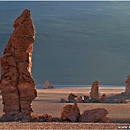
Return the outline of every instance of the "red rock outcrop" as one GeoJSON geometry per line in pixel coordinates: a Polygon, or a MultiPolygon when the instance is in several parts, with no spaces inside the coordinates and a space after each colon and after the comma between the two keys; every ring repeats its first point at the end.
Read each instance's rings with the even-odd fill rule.
{"type": "Polygon", "coordinates": [[[104,94],[103,94],[100,99],[100,101],[105,101],[107,98],[108,97],[104,94]]]}
{"type": "Polygon", "coordinates": [[[46,81],[43,88],[50,89],[54,89],[55,87],[54,86],[50,84],[48,80],[46,80],[46,81]]]}
{"type": "Polygon", "coordinates": [[[1,120],[6,121],[15,121],[19,120],[24,121],[28,121],[32,120],[31,114],[33,111],[31,107],[31,104],[37,95],[36,89],[35,87],[35,83],[31,75],[31,69],[32,63],[31,59],[32,57],[33,45],[35,34],[33,23],[31,19],[31,15],[30,10],[25,9],[22,13],[15,21],[13,25],[15,29],[9,40],[9,41],[6,47],[2,58],[1,59],[1,88],[3,103],[4,107],[3,110],[5,113],[2,118],[1,120]]]}
{"type": "Polygon", "coordinates": [[[43,114],[42,117],[44,117],[45,121],[52,121],[53,120],[52,115],[47,114],[43,114]]]}
{"type": "Polygon", "coordinates": [[[36,115],[33,115],[33,121],[40,122],[51,122],[52,121],[57,122],[61,122],[61,119],[57,117],[52,117],[52,115],[46,114],[42,114],[42,116],[37,115],[39,114],[34,114],[36,115]]]}
{"type": "Polygon", "coordinates": [[[77,103],[82,103],[83,101],[81,96],[79,97],[77,97],[76,100],[77,103]]]}
{"type": "Polygon", "coordinates": [[[76,103],[73,104],[75,105],[67,105],[64,107],[63,107],[61,115],[61,120],[64,121],[69,121],[74,122],[78,121],[80,117],[80,113],[79,108],[78,108],[76,103]]]}
{"type": "Polygon", "coordinates": [[[92,84],[90,95],[91,99],[95,100],[99,100],[99,84],[97,80],[94,82],[93,81],[93,86],[92,84]]]}
{"type": "Polygon", "coordinates": [[[75,98],[78,97],[72,93],[70,93],[68,97],[68,101],[73,102],[75,102],[75,98]]]}
{"type": "Polygon", "coordinates": [[[98,108],[96,109],[90,110],[86,110],[82,113],[84,114],[81,114],[81,116],[79,120],[81,122],[90,122],[95,123],[96,122],[105,123],[109,123],[109,120],[106,116],[108,113],[106,109],[102,108],[98,108]]]}

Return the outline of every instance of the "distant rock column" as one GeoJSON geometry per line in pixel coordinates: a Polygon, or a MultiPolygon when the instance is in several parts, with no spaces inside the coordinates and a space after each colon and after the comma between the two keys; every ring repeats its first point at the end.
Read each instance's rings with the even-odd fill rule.
{"type": "Polygon", "coordinates": [[[2,96],[4,107],[3,111],[5,112],[1,120],[6,121],[15,121],[19,120],[26,121],[31,121],[32,119],[31,115],[32,111],[31,104],[37,95],[36,89],[35,87],[35,83],[31,75],[31,71],[32,61],[31,62],[33,48],[33,44],[35,36],[35,32],[32,20],[31,19],[31,14],[30,10],[25,9],[22,13],[15,21],[13,25],[15,29],[9,40],[9,41],[6,47],[2,58],[1,59],[1,88],[2,96]]]}
{"type": "Polygon", "coordinates": [[[126,85],[125,92],[122,94],[126,95],[130,95],[130,75],[128,75],[127,78],[129,78],[125,81],[126,85]]]}
{"type": "Polygon", "coordinates": [[[95,100],[99,100],[99,84],[97,80],[94,82],[93,81],[93,86],[92,84],[90,95],[91,99],[95,100]]]}

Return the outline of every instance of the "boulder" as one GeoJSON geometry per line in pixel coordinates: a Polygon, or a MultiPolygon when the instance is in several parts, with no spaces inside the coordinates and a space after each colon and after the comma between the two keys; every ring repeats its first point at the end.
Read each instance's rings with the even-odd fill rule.
{"type": "Polygon", "coordinates": [[[75,98],[78,97],[72,93],[70,93],[68,97],[68,101],[71,102],[75,102],[75,98]]]}
{"type": "Polygon", "coordinates": [[[19,120],[24,121],[31,121],[32,119],[31,113],[33,112],[31,105],[32,101],[34,100],[37,95],[35,82],[34,81],[32,77],[31,72],[32,60],[31,62],[32,57],[33,45],[35,34],[34,26],[31,18],[31,14],[30,10],[25,9],[22,13],[15,21],[13,25],[15,29],[9,40],[9,41],[6,47],[2,58],[1,59],[1,90],[3,102],[4,107],[3,110],[5,113],[0,120],[5,121],[15,121],[19,120]]]}
{"type": "Polygon", "coordinates": [[[107,98],[108,97],[104,94],[103,94],[100,99],[100,101],[105,101],[107,98]]]}
{"type": "Polygon", "coordinates": [[[76,100],[77,103],[82,103],[83,101],[81,96],[79,97],[77,97],[76,100]]]}
{"type": "Polygon", "coordinates": [[[61,119],[57,117],[53,117],[52,120],[52,121],[57,122],[61,122],[61,119]]]}
{"type": "Polygon", "coordinates": [[[128,103],[125,98],[120,98],[119,101],[119,103],[128,103]]]}
{"type": "Polygon", "coordinates": [[[84,94],[84,102],[87,103],[89,102],[89,96],[85,96],[84,94]]]}
{"type": "Polygon", "coordinates": [[[62,98],[60,101],[62,103],[66,103],[67,101],[66,100],[62,98]]]}
{"type": "Polygon", "coordinates": [[[102,108],[98,108],[96,109],[90,110],[86,110],[82,113],[84,114],[81,114],[81,116],[79,120],[81,122],[86,122],[91,123],[89,122],[93,123],[97,122],[104,123],[109,123],[109,120],[106,116],[108,113],[106,109],[102,108]]]}
{"type": "Polygon", "coordinates": [[[53,120],[52,115],[47,114],[43,114],[42,116],[45,120],[45,121],[49,122],[53,120]]]}
{"type": "Polygon", "coordinates": [[[38,114],[37,114],[33,115],[34,120],[33,118],[34,121],[39,121],[39,117],[38,114]]]}
{"type": "Polygon", "coordinates": [[[55,87],[54,86],[50,84],[48,80],[46,80],[46,81],[43,88],[48,89],[55,89],[55,87]]]}
{"type": "Polygon", "coordinates": [[[80,117],[80,113],[79,108],[78,108],[76,103],[73,104],[75,105],[67,105],[64,107],[63,107],[61,115],[61,120],[64,121],[69,121],[74,122],[78,121],[80,117]]]}
{"type": "Polygon", "coordinates": [[[33,115],[33,121],[41,122],[45,122],[46,121],[44,116],[38,116],[38,114],[34,114],[36,115],[33,115]]]}

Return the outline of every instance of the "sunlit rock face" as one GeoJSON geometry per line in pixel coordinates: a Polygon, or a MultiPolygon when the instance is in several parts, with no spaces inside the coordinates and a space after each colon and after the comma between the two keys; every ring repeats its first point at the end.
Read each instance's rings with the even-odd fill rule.
{"type": "Polygon", "coordinates": [[[63,107],[61,115],[61,119],[62,121],[66,121],[77,122],[79,120],[80,116],[80,111],[76,103],[72,104],[74,105],[67,105],[64,107],[63,107]]]}
{"type": "Polygon", "coordinates": [[[90,95],[91,99],[95,100],[99,100],[99,84],[97,80],[95,81],[94,81],[92,86],[91,89],[90,95]]]}
{"type": "Polygon", "coordinates": [[[31,105],[32,101],[34,100],[37,95],[36,89],[35,87],[35,83],[32,77],[31,72],[32,60],[31,62],[33,48],[33,44],[35,36],[35,32],[33,24],[31,17],[31,13],[30,10],[25,9],[22,13],[15,21],[13,25],[15,29],[9,40],[9,41],[6,47],[2,58],[1,59],[1,88],[3,103],[4,107],[3,110],[5,113],[2,118],[1,120],[6,121],[15,121],[19,120],[24,121],[31,121],[32,119],[31,114],[33,111],[31,105]]]}

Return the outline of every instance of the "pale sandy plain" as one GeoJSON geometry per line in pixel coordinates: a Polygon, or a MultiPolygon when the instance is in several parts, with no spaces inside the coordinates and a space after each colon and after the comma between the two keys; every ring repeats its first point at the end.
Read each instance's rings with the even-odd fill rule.
{"type": "MultiPolygon", "coordinates": [[[[118,98],[125,97],[128,102],[127,104],[121,103],[123,104],[107,103],[78,103],[78,106],[80,110],[80,113],[83,113],[84,110],[88,110],[98,108],[105,108],[110,113],[106,116],[110,119],[110,123],[80,123],[60,122],[12,122],[0,122],[0,129],[117,129],[118,126],[130,126],[130,97],[127,96],[117,95],[125,91],[125,88],[121,87],[100,87],[100,95],[104,94],[105,93],[108,97],[109,98],[118,98]]],[[[37,98],[33,101],[32,106],[34,111],[33,114],[37,114],[39,115],[46,114],[44,113],[50,114],[54,117],[60,117],[61,115],[62,109],[65,105],[69,104],[73,104],[71,103],[60,103],[60,99],[63,98],[67,100],[67,95],[68,97],[69,93],[73,93],[78,96],[82,96],[87,95],[89,96],[90,91],[90,87],[84,87],[80,88],[58,88],[51,90],[53,89],[37,89],[38,94],[37,98]]],[[[2,98],[0,94],[0,117],[2,116],[3,112],[2,98]]]]}

